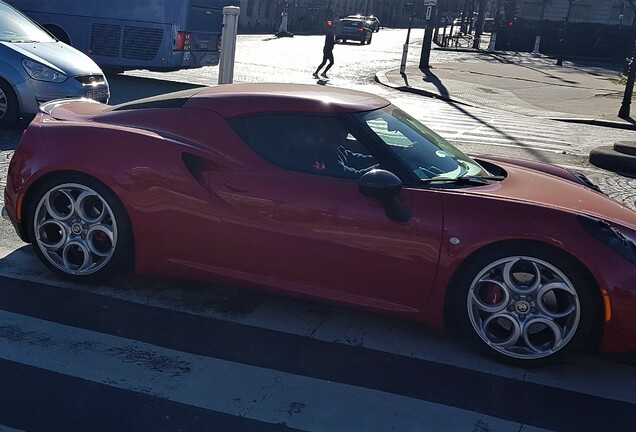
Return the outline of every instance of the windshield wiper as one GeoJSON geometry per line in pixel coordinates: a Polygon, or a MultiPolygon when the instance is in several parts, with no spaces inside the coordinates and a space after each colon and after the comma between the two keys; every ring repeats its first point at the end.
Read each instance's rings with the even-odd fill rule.
{"type": "Polygon", "coordinates": [[[454,178],[444,177],[437,177],[426,179],[420,179],[421,183],[425,183],[426,184],[442,182],[447,183],[451,183],[461,185],[485,185],[489,184],[493,181],[500,181],[506,178],[502,176],[483,176],[465,175],[458,177],[454,178]]]}

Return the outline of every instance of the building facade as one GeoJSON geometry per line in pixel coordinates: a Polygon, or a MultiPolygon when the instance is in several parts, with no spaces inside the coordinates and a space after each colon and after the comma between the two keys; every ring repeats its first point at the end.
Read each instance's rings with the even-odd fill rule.
{"type": "Polygon", "coordinates": [[[322,31],[326,20],[338,18],[353,14],[374,15],[380,18],[381,25],[392,27],[405,27],[408,23],[408,14],[404,7],[404,1],[399,0],[264,0],[237,0],[242,12],[239,17],[239,31],[245,32],[268,33],[275,33],[279,28],[283,11],[287,11],[288,17],[288,31],[298,33],[314,33],[322,31]]]}
{"type": "Polygon", "coordinates": [[[523,0],[518,2],[518,9],[517,16],[521,17],[528,20],[539,20],[554,21],[559,21],[568,15],[569,9],[569,21],[574,23],[577,22],[593,23],[611,25],[632,25],[634,21],[634,9],[636,5],[636,1],[623,0],[523,0]]]}
{"type": "MultiPolygon", "coordinates": [[[[280,25],[282,12],[287,10],[289,22],[288,31],[300,33],[313,33],[322,31],[325,20],[354,14],[375,15],[380,19],[381,24],[390,27],[407,27],[409,19],[409,14],[406,4],[413,3],[418,6],[423,0],[236,0],[232,2],[240,6],[239,30],[245,32],[268,33],[276,32],[280,25]]],[[[508,20],[515,17],[530,21],[562,21],[569,14],[569,21],[574,22],[632,26],[636,17],[636,0],[483,0],[486,17],[500,17],[508,20]]],[[[481,0],[438,0],[437,8],[442,16],[456,17],[465,13],[476,13],[481,0]]]]}

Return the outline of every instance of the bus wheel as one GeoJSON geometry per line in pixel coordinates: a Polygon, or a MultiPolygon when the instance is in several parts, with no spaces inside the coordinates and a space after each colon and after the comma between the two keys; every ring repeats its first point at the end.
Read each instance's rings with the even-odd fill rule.
{"type": "Polygon", "coordinates": [[[17,98],[10,84],[0,78],[0,126],[14,126],[18,123],[19,117],[19,107],[17,98]]]}

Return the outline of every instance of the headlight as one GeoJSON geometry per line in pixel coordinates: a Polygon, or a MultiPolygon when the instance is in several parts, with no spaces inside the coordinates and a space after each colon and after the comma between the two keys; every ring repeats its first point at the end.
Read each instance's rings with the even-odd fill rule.
{"type": "Polygon", "coordinates": [[[40,81],[59,83],[63,82],[67,80],[67,76],[61,73],[41,64],[27,59],[23,59],[22,64],[24,68],[31,78],[40,81]]]}

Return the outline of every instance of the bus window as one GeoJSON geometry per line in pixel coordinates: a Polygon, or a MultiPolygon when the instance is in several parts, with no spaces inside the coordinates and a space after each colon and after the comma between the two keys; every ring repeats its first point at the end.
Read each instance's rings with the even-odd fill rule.
{"type": "Polygon", "coordinates": [[[87,54],[103,69],[124,70],[138,69],[159,70],[173,70],[218,65],[220,41],[222,26],[222,8],[228,4],[228,0],[155,0],[151,4],[146,0],[110,0],[106,2],[86,0],[5,0],[29,16],[45,28],[58,39],[87,54]]]}

